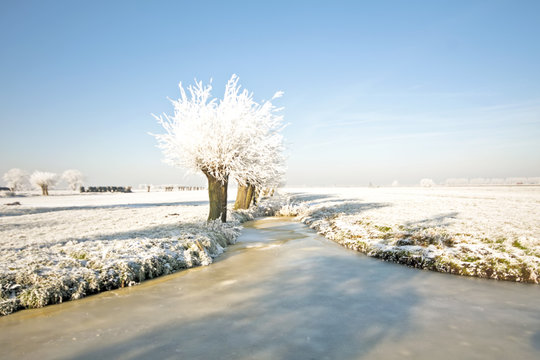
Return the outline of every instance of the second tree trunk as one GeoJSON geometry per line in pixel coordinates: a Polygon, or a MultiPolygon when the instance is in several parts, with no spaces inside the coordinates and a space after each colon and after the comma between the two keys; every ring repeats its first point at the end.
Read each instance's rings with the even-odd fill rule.
{"type": "Polygon", "coordinates": [[[252,202],[255,194],[255,186],[248,183],[249,184],[243,185],[239,185],[236,199],[234,207],[235,210],[240,209],[248,209],[252,202]]]}

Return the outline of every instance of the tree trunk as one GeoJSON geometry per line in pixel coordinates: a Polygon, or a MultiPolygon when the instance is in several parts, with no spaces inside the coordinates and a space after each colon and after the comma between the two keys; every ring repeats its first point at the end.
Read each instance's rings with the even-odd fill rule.
{"type": "Polygon", "coordinates": [[[248,209],[252,203],[255,191],[255,186],[248,183],[249,184],[243,185],[239,185],[234,210],[240,209],[248,209]]]}
{"type": "Polygon", "coordinates": [[[228,179],[223,183],[210,174],[206,173],[205,174],[208,180],[208,188],[210,208],[209,211],[208,222],[220,218],[222,222],[226,222],[227,208],[227,197],[228,179]]]}
{"type": "Polygon", "coordinates": [[[43,196],[47,196],[49,195],[48,190],[48,185],[41,185],[42,193],[43,196]]]}
{"type": "Polygon", "coordinates": [[[238,187],[237,194],[234,207],[234,210],[243,209],[248,209],[245,205],[248,189],[249,187],[246,185],[239,185],[238,187]]]}
{"type": "Polygon", "coordinates": [[[254,206],[255,205],[257,204],[254,202],[254,197],[256,193],[256,187],[253,185],[249,185],[248,192],[246,200],[247,207],[248,209],[253,201],[254,206]]]}
{"type": "Polygon", "coordinates": [[[253,185],[251,200],[253,201],[253,205],[257,205],[259,196],[260,194],[260,190],[254,186],[253,185]]]}

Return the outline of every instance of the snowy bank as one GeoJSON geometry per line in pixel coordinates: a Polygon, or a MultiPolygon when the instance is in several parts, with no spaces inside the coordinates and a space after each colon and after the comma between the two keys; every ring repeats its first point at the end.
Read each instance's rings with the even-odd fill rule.
{"type": "Polygon", "coordinates": [[[538,283],[540,279],[540,198],[540,187],[500,187],[478,188],[370,188],[286,189],[289,196],[288,204],[279,211],[281,215],[296,216],[303,222],[326,237],[344,246],[381,259],[400,263],[419,268],[455,274],[513,281],[538,283]]]}
{"type": "Polygon", "coordinates": [[[142,281],[191,267],[210,264],[229,244],[234,244],[241,230],[240,223],[260,215],[270,215],[282,205],[277,198],[264,201],[259,206],[248,211],[230,213],[234,220],[225,224],[218,222],[206,223],[208,208],[206,190],[177,193],[92,194],[39,197],[19,197],[17,206],[0,204],[0,314],[5,315],[22,308],[33,308],[80,298],[90,294],[126,286],[131,286],[142,281]]]}

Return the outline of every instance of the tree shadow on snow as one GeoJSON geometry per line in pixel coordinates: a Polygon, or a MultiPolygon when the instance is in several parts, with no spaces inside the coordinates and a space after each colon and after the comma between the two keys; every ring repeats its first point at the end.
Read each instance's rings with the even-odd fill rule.
{"type": "Polygon", "coordinates": [[[458,212],[449,212],[451,213],[439,214],[429,218],[417,221],[406,222],[405,225],[409,227],[420,228],[428,227],[432,226],[443,227],[449,227],[452,223],[452,219],[456,219],[458,212]]]}
{"type": "Polygon", "coordinates": [[[15,208],[3,209],[0,212],[0,217],[15,216],[38,214],[52,212],[79,210],[95,210],[106,209],[129,208],[144,208],[166,206],[199,206],[208,204],[208,201],[182,201],[178,202],[148,203],[123,204],[107,205],[94,205],[76,206],[54,207],[30,208],[15,208]]]}
{"type": "Polygon", "coordinates": [[[391,206],[391,204],[385,203],[367,203],[356,200],[345,199],[339,203],[328,205],[316,210],[314,213],[330,211],[333,213],[343,215],[355,215],[368,210],[381,208],[391,206]]]}
{"type": "MultiPolygon", "coordinates": [[[[192,234],[200,233],[203,223],[188,223],[187,222],[172,224],[160,224],[152,226],[148,226],[126,231],[105,233],[88,236],[82,236],[62,238],[58,238],[53,241],[49,241],[44,244],[39,244],[40,248],[51,247],[65,244],[69,242],[80,243],[86,243],[90,244],[94,242],[111,241],[124,241],[138,239],[147,239],[151,240],[162,239],[177,239],[181,236],[187,234],[188,238],[192,234]]],[[[7,251],[22,250],[26,245],[19,247],[7,247],[3,249],[7,251]]]]}
{"type": "Polygon", "coordinates": [[[291,193],[289,194],[294,201],[301,202],[309,202],[330,199],[334,197],[330,194],[319,194],[305,193],[299,192],[301,193],[291,193]]]}
{"type": "Polygon", "coordinates": [[[360,199],[356,198],[340,198],[332,194],[322,194],[300,193],[291,193],[291,198],[294,203],[306,203],[310,206],[318,206],[310,214],[315,215],[325,213],[352,215],[360,213],[368,210],[391,206],[391,203],[386,203],[364,202],[360,199]]]}
{"type": "Polygon", "coordinates": [[[79,242],[89,242],[111,240],[128,240],[137,238],[154,239],[170,238],[174,237],[178,238],[183,233],[199,233],[203,227],[203,223],[178,223],[176,224],[158,224],[154,226],[148,226],[138,229],[120,232],[102,234],[86,237],[73,238],[72,240],[79,242]]]}

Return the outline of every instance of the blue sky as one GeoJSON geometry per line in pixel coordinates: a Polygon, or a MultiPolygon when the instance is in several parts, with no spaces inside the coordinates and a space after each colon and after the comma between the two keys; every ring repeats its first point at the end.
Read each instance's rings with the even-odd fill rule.
{"type": "Polygon", "coordinates": [[[73,167],[85,172],[89,184],[191,183],[204,184],[202,177],[184,177],[184,172],[162,163],[160,151],[149,133],[161,131],[150,113],[173,112],[167,97],[178,97],[178,84],[213,78],[215,95],[220,95],[227,79],[234,73],[240,75],[240,83],[262,100],[283,89],[285,95],[279,102],[290,125],[285,131],[288,147],[288,185],[346,185],[389,184],[394,180],[411,185],[428,176],[438,182],[450,177],[487,177],[540,176],[540,1],[274,1],[0,1],[0,174],[12,168],[60,172],[73,167]]]}

